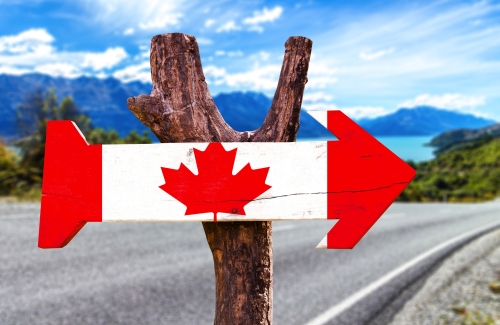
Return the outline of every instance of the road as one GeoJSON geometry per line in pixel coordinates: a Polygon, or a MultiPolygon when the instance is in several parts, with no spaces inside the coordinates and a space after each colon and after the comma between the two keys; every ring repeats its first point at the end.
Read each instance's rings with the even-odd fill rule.
{"type": "MultiPolygon", "coordinates": [[[[212,258],[200,223],[89,223],[64,249],[44,250],[37,248],[38,222],[38,208],[37,204],[9,205],[2,203],[0,207],[0,324],[180,324],[212,324],[215,304],[214,276],[212,258]]],[[[274,260],[274,324],[365,324],[404,288],[415,281],[433,262],[427,259],[365,296],[361,293],[382,278],[418,256],[457,236],[483,225],[500,220],[500,201],[483,204],[393,204],[353,251],[318,250],[314,248],[336,221],[313,221],[275,222],[273,226],[274,260]],[[355,304],[330,318],[332,310],[339,306],[346,306],[346,301],[358,294],[355,304]]]]}

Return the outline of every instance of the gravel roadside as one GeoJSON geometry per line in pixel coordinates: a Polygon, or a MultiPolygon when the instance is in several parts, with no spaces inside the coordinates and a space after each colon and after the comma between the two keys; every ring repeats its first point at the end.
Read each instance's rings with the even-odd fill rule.
{"type": "Polygon", "coordinates": [[[396,315],[390,325],[407,325],[411,324],[426,325],[500,325],[500,264],[500,230],[496,230],[475,240],[456,252],[443,262],[441,266],[430,276],[426,280],[422,288],[396,315]]]}

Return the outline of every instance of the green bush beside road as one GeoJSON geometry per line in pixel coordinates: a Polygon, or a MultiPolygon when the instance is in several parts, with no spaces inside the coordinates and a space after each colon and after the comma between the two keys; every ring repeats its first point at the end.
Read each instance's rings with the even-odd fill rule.
{"type": "Polygon", "coordinates": [[[434,159],[429,161],[418,163],[409,162],[417,171],[416,178],[400,196],[398,200],[403,201],[426,202],[438,201],[459,202],[477,202],[491,200],[500,195],[500,139],[486,136],[478,140],[468,143],[461,148],[444,152],[434,159]]]}

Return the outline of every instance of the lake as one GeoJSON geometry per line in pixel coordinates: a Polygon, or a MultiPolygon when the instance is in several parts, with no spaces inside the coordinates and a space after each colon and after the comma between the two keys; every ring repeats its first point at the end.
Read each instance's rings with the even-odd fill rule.
{"type": "MultiPolygon", "coordinates": [[[[434,148],[430,147],[424,146],[424,144],[429,143],[434,136],[415,136],[403,137],[389,136],[387,137],[376,137],[376,139],[382,143],[393,152],[405,161],[410,159],[417,162],[433,159],[434,157],[433,153],[434,148]]],[[[297,139],[297,141],[319,141],[332,140],[330,139],[317,139],[297,139]]]]}
{"type": "MultiPolygon", "coordinates": [[[[434,148],[424,146],[424,144],[429,143],[434,136],[423,136],[401,137],[391,136],[393,137],[376,137],[376,139],[382,143],[393,152],[405,161],[410,159],[417,162],[433,159],[434,157],[433,152],[434,148]]],[[[319,141],[336,140],[333,136],[332,138],[318,138],[310,139],[298,138],[297,142],[310,141],[319,141]]],[[[15,152],[19,152],[19,149],[15,147],[7,147],[15,152]]]]}

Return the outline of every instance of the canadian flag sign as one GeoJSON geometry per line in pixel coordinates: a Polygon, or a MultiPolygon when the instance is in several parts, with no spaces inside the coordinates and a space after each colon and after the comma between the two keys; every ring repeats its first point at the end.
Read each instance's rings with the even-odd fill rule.
{"type": "Polygon", "coordinates": [[[337,137],[338,141],[276,143],[267,142],[217,143],[172,143],[137,145],[89,145],[72,121],[48,121],[39,233],[39,248],[63,248],[87,222],[162,221],[236,221],[324,219],[339,219],[317,248],[353,248],[415,176],[414,170],[340,111],[309,112],[337,137]]]}

